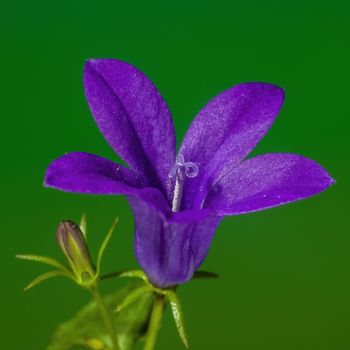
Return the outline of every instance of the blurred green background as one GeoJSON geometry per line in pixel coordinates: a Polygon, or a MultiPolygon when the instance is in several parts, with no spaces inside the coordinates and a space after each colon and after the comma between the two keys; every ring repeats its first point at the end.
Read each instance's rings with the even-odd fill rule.
{"type": "MultiPolygon", "coordinates": [[[[349,126],[350,3],[346,0],[320,1],[197,0],[77,1],[14,1],[2,3],[0,16],[1,54],[1,143],[2,155],[1,178],[3,186],[1,192],[1,349],[44,350],[57,324],[67,319],[89,299],[86,293],[65,279],[54,279],[26,293],[21,290],[29,280],[48,269],[38,264],[14,260],[14,253],[36,253],[60,257],[54,238],[57,223],[62,219],[78,220],[82,212],[88,212],[90,241],[94,255],[99,243],[115,216],[120,216],[120,222],[103,264],[104,271],[137,267],[132,250],[133,222],[129,207],[123,198],[75,195],[42,188],[44,169],[54,157],[70,151],[85,151],[117,159],[96,128],[85,100],[82,84],[83,63],[86,58],[116,57],[136,65],[154,81],[171,108],[179,141],[196,113],[208,99],[234,84],[245,81],[263,81],[278,84],[286,89],[286,102],[276,123],[254,152],[291,152],[303,154],[320,162],[337,179],[337,185],[317,197],[268,211],[224,219],[218,231],[203,268],[220,273],[218,281],[194,281],[180,289],[192,349],[344,350],[350,348],[350,241],[348,225],[350,184],[349,145],[349,126]]],[[[160,335],[157,349],[183,349],[168,311],[160,335]]],[[[117,289],[126,282],[110,280],[104,285],[105,291],[117,289]]]]}

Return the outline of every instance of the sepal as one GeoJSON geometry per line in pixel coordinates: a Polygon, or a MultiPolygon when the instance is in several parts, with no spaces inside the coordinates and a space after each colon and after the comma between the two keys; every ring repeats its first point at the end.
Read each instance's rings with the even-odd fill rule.
{"type": "Polygon", "coordinates": [[[58,268],[60,270],[66,271],[70,271],[67,267],[58,261],[52,258],[44,256],[27,254],[16,254],[15,257],[22,260],[26,260],[30,261],[39,262],[58,268]]]}
{"type": "Polygon", "coordinates": [[[144,282],[149,283],[149,280],[146,274],[141,270],[121,270],[123,271],[118,271],[103,275],[100,278],[101,280],[116,277],[126,277],[133,278],[142,279],[144,282]]]}
{"type": "MultiPolygon", "coordinates": [[[[156,299],[160,297],[164,299],[164,301],[169,303],[178,333],[185,347],[188,348],[189,346],[188,338],[186,334],[184,320],[184,315],[181,303],[176,293],[176,287],[165,289],[158,288],[151,284],[146,274],[141,270],[125,270],[111,273],[101,276],[100,279],[107,279],[115,277],[124,277],[137,278],[143,280],[145,284],[134,290],[130,294],[126,295],[122,302],[117,307],[114,311],[117,313],[127,308],[148,293],[153,293],[156,299]]],[[[220,277],[215,273],[204,271],[196,271],[192,279],[214,278],[220,277]]]]}
{"type": "Polygon", "coordinates": [[[198,270],[194,272],[193,279],[201,279],[210,278],[208,279],[215,278],[219,278],[219,275],[215,273],[211,272],[198,270]]]}
{"type": "Polygon", "coordinates": [[[175,291],[171,290],[167,290],[166,295],[167,299],[170,304],[172,312],[173,317],[180,337],[182,341],[186,348],[189,348],[189,344],[185,329],[184,321],[184,317],[182,308],[181,303],[175,291]]]}
{"type": "Polygon", "coordinates": [[[88,214],[84,213],[81,218],[79,226],[82,233],[84,237],[86,242],[87,242],[87,215],[88,214]]]}
{"type": "Polygon", "coordinates": [[[136,302],[145,295],[152,293],[157,298],[161,297],[161,299],[169,303],[171,308],[173,317],[180,337],[185,347],[188,348],[189,344],[185,329],[184,320],[184,316],[180,300],[176,293],[175,288],[167,289],[161,289],[154,286],[149,282],[147,277],[142,271],[136,270],[129,270],[131,271],[118,272],[108,275],[103,276],[102,278],[115,277],[134,277],[143,279],[145,282],[145,284],[127,294],[120,304],[116,308],[113,312],[118,313],[136,302]]]}
{"type": "Polygon", "coordinates": [[[117,313],[135,302],[139,299],[145,294],[153,292],[154,290],[151,285],[145,285],[138,288],[129,293],[117,307],[114,312],[117,313]]]}
{"type": "Polygon", "coordinates": [[[110,240],[113,233],[118,222],[119,218],[116,218],[103,241],[99,250],[98,255],[97,263],[96,268],[96,277],[97,279],[100,275],[100,271],[102,258],[106,248],[110,240]]]}
{"type": "Polygon", "coordinates": [[[70,278],[74,280],[74,276],[73,274],[58,270],[59,271],[51,271],[38,276],[33,280],[26,286],[24,287],[24,291],[26,291],[37,285],[46,280],[54,277],[61,276],[70,278]]]}

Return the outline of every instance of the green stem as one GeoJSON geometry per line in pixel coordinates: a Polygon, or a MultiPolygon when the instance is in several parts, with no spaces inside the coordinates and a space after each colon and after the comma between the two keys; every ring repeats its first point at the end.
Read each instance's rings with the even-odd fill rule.
{"type": "Polygon", "coordinates": [[[160,322],[162,317],[164,305],[164,296],[158,295],[156,295],[154,303],[150,321],[147,333],[146,344],[145,342],[144,350],[153,350],[156,340],[158,331],[160,327],[160,322]]]}
{"type": "Polygon", "coordinates": [[[112,345],[112,349],[115,350],[119,350],[119,348],[117,336],[111,315],[106,306],[102,298],[97,286],[90,287],[90,291],[97,304],[98,308],[103,319],[105,323],[106,327],[111,339],[112,345]]]}

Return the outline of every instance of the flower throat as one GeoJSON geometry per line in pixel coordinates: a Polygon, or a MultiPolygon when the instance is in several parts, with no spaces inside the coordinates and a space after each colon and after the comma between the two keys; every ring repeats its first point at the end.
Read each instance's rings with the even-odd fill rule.
{"type": "Polygon", "coordinates": [[[172,204],[172,212],[179,212],[181,205],[181,201],[184,183],[185,177],[192,178],[196,177],[199,171],[198,167],[195,163],[191,162],[185,162],[184,156],[180,152],[176,157],[175,163],[170,170],[168,177],[171,179],[175,177],[175,185],[172,204]]]}

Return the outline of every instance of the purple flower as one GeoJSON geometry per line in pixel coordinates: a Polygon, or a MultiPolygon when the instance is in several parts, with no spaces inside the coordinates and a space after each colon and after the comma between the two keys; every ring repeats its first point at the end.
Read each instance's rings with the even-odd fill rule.
{"type": "Polygon", "coordinates": [[[224,216],[242,214],[269,208],[302,199],[322,192],[334,182],[327,172],[315,162],[300,155],[271,153],[245,159],[273,124],[284,100],[284,91],[276,86],[264,83],[245,83],[234,86],[214,98],[199,112],[186,134],[177,154],[174,128],[169,110],[155,86],[145,75],[130,64],[112,59],[88,60],[85,65],[84,85],[87,100],[97,125],[112,148],[127,163],[127,167],[101,157],[86,153],[72,153],[66,154],[53,161],[48,167],[45,180],[46,186],[65,191],[94,194],[123,194],[127,196],[135,218],[135,253],[139,263],[155,286],[166,287],[187,282],[206,257],[212,238],[219,223],[224,216]]]}

